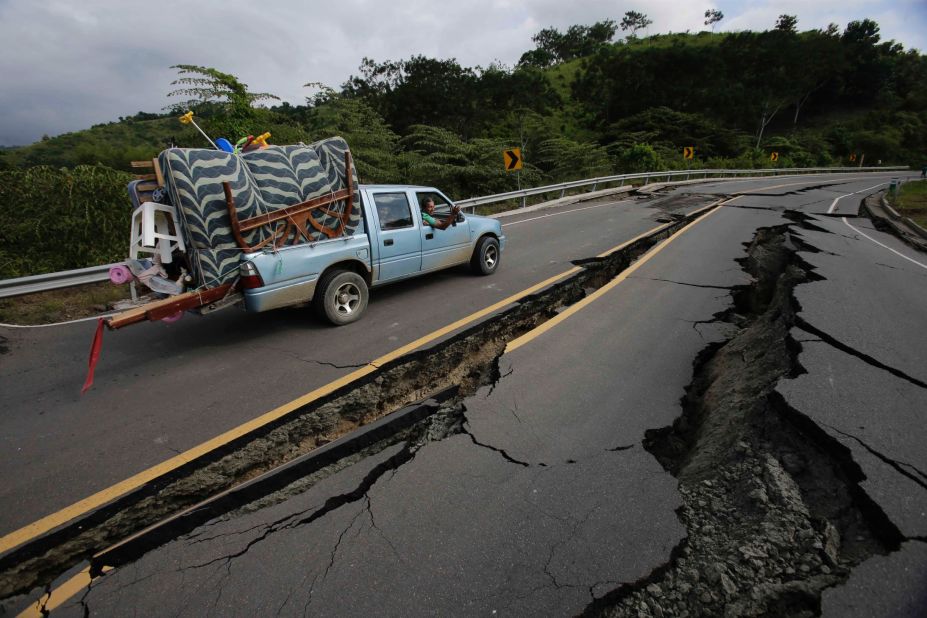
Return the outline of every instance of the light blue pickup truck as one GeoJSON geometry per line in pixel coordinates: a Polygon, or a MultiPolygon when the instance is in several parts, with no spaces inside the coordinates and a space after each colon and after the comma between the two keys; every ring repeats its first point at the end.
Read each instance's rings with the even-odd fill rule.
{"type": "Polygon", "coordinates": [[[361,185],[359,189],[363,219],[350,235],[250,254],[244,257],[240,266],[245,308],[249,311],[258,312],[311,301],[318,314],[334,324],[346,324],[359,318],[367,306],[368,288],[463,264],[469,264],[474,273],[489,276],[498,268],[505,239],[498,220],[475,215],[457,214],[455,223],[445,229],[436,229],[424,222],[419,206],[429,197],[435,204],[435,218],[442,221],[451,215],[453,204],[438,188],[401,185],[361,185]]]}
{"type": "Polygon", "coordinates": [[[359,319],[367,306],[369,288],[468,263],[476,274],[490,275],[498,268],[505,242],[500,223],[493,218],[460,214],[446,195],[434,187],[399,185],[359,185],[348,144],[337,137],[310,144],[265,147],[253,152],[231,153],[217,150],[170,148],[152,162],[155,173],[148,185],[130,184],[129,191],[134,207],[129,261],[110,272],[114,283],[134,279],[163,297],[105,319],[111,330],[142,321],[175,320],[188,311],[202,314],[236,304],[253,313],[310,302],[321,317],[339,326],[359,319]],[[434,203],[432,225],[426,222],[420,207],[427,199],[434,203]]]}

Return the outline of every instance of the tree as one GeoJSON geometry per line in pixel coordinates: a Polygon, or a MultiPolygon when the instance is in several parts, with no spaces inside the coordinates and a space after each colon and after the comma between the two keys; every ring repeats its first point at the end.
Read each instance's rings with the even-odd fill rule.
{"type": "Polygon", "coordinates": [[[595,23],[587,29],[587,38],[597,44],[605,44],[610,43],[616,32],[617,28],[616,23],[612,20],[606,20],[595,23]]]}
{"type": "Polygon", "coordinates": [[[812,95],[834,79],[835,75],[843,68],[842,63],[843,58],[839,39],[820,31],[810,31],[802,34],[799,46],[789,46],[786,56],[787,63],[793,68],[790,89],[794,94],[793,104],[795,109],[792,126],[797,126],[799,115],[802,109],[812,95]]]}
{"type": "Polygon", "coordinates": [[[781,14],[778,18],[776,24],[775,29],[782,32],[795,33],[797,30],[797,16],[793,15],[781,14]]]}
{"type": "Polygon", "coordinates": [[[365,57],[361,66],[362,77],[351,76],[343,86],[346,95],[362,98],[378,112],[396,131],[403,133],[410,125],[419,124],[442,127],[462,135],[469,128],[474,110],[461,102],[469,101],[478,76],[473,69],[461,67],[455,59],[439,60],[419,55],[402,61],[377,63],[365,57]]]}
{"type": "Polygon", "coordinates": [[[399,182],[401,178],[395,156],[398,146],[398,137],[388,126],[382,117],[361,99],[347,97],[322,84],[315,82],[303,86],[319,88],[319,92],[307,101],[312,105],[308,124],[314,140],[340,135],[350,144],[361,182],[399,182]]]}
{"type": "Polygon", "coordinates": [[[704,15],[705,19],[704,24],[707,26],[711,26],[713,32],[714,32],[715,24],[721,21],[724,17],[723,13],[718,9],[710,9],[705,11],[704,15]]]}
{"type": "Polygon", "coordinates": [[[645,14],[635,11],[627,11],[622,20],[620,26],[622,31],[632,30],[631,31],[630,37],[635,37],[637,30],[645,28],[652,24],[652,20],[648,19],[645,14]]]}
{"type": "Polygon", "coordinates": [[[544,68],[552,66],[557,60],[556,56],[548,50],[537,48],[524,53],[518,61],[518,67],[529,67],[544,68]]]}
{"type": "Polygon", "coordinates": [[[880,28],[875,21],[869,19],[865,19],[860,21],[853,21],[848,24],[842,36],[843,41],[850,44],[864,46],[875,46],[880,40],[880,28]]]}
{"type": "Polygon", "coordinates": [[[662,167],[662,163],[658,155],[650,144],[637,143],[622,152],[619,156],[619,165],[625,171],[631,173],[653,171],[662,167]]]}
{"type": "Polygon", "coordinates": [[[560,60],[563,43],[563,36],[556,28],[544,28],[532,37],[532,42],[536,43],[537,49],[547,53],[556,60],[560,60]]]}
{"type": "Polygon", "coordinates": [[[548,179],[555,182],[609,175],[613,172],[612,166],[606,149],[598,144],[579,142],[563,137],[555,137],[540,142],[533,152],[535,162],[546,174],[548,179]]]}
{"type": "Polygon", "coordinates": [[[211,124],[214,134],[227,136],[233,138],[254,132],[253,122],[255,118],[254,103],[266,100],[279,100],[279,97],[269,93],[253,93],[248,91],[246,84],[242,83],[234,76],[209,67],[182,64],[170,67],[178,70],[181,77],[173,81],[171,86],[182,86],[168,93],[168,97],[181,96],[190,98],[180,105],[187,109],[204,106],[216,112],[211,124]]]}
{"type": "Polygon", "coordinates": [[[610,42],[616,31],[616,23],[610,19],[595,23],[591,26],[573,25],[563,34],[554,28],[546,28],[540,31],[532,37],[532,41],[536,44],[537,48],[522,55],[518,65],[523,66],[547,67],[557,62],[562,62],[591,55],[600,47],[610,42]]]}
{"type": "MultiPolygon", "coordinates": [[[[501,154],[506,145],[504,140],[482,138],[469,141],[463,140],[457,134],[438,127],[422,125],[409,126],[409,132],[400,141],[404,151],[399,158],[403,178],[409,183],[439,186],[452,197],[482,195],[509,190],[514,179],[507,175],[502,165],[501,154]]],[[[521,173],[525,182],[538,181],[538,174],[531,164],[527,164],[521,173]]]]}
{"type": "Polygon", "coordinates": [[[878,95],[882,94],[889,82],[892,72],[891,68],[893,51],[887,43],[880,44],[880,28],[874,20],[850,21],[841,37],[841,41],[848,66],[844,77],[845,81],[844,94],[857,103],[865,101],[874,101],[878,95]]]}

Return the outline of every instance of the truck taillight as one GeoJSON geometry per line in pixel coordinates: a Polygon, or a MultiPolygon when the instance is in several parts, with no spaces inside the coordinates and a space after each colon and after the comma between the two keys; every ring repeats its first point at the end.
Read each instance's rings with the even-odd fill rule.
{"type": "Polygon", "coordinates": [[[251,289],[263,287],[264,283],[259,273],[253,263],[249,262],[244,262],[240,267],[241,289],[251,289]]]}

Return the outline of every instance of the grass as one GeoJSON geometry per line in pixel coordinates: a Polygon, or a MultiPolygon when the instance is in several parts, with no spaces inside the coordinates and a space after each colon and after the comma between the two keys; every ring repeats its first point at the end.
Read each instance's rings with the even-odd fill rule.
{"type": "Polygon", "coordinates": [[[918,181],[908,182],[902,185],[897,196],[893,200],[893,205],[899,213],[903,216],[909,217],[922,227],[927,228],[927,181],[922,180],[918,181]]]}
{"type": "Polygon", "coordinates": [[[129,285],[117,286],[108,282],[32,294],[10,298],[0,299],[0,322],[8,324],[27,325],[47,324],[94,316],[107,312],[112,302],[130,298],[129,285]]]}

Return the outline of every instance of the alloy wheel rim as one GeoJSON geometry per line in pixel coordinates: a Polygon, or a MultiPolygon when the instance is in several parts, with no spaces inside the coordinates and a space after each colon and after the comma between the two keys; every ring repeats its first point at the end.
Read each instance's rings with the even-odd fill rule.
{"type": "Polygon", "coordinates": [[[352,283],[344,283],[336,290],[335,297],[335,307],[337,312],[343,315],[350,315],[356,310],[360,300],[360,291],[356,285],[352,283]]]}
{"type": "Polygon", "coordinates": [[[487,268],[492,269],[496,265],[497,257],[496,250],[494,246],[488,246],[484,254],[484,262],[487,268]]]}

